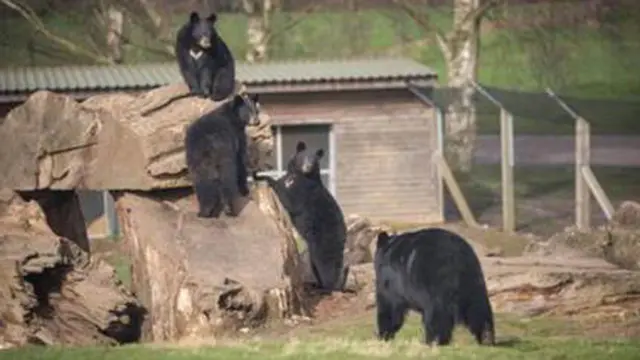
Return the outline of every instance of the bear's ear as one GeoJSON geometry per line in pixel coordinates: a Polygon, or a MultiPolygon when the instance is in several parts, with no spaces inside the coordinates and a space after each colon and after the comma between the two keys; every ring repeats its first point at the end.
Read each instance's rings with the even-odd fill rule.
{"type": "Polygon", "coordinates": [[[298,141],[297,145],[296,146],[296,153],[302,152],[302,151],[306,150],[306,143],[303,141],[298,141]]]}
{"type": "Polygon", "coordinates": [[[377,243],[376,248],[382,248],[386,246],[389,242],[390,238],[389,234],[385,231],[382,231],[378,233],[377,239],[377,243]]]}
{"type": "Polygon", "coordinates": [[[324,150],[322,149],[318,149],[316,152],[316,157],[319,159],[323,158],[324,154],[324,150]]]}
{"type": "Polygon", "coordinates": [[[217,19],[217,14],[214,12],[213,12],[205,19],[209,22],[213,24],[215,24],[215,23],[217,19]]]}
{"type": "Polygon", "coordinates": [[[200,20],[199,14],[196,12],[194,11],[190,13],[190,23],[194,24],[200,20]]]}
{"type": "Polygon", "coordinates": [[[244,100],[241,95],[235,95],[233,99],[232,104],[233,109],[237,109],[238,108],[244,104],[244,100]]]}

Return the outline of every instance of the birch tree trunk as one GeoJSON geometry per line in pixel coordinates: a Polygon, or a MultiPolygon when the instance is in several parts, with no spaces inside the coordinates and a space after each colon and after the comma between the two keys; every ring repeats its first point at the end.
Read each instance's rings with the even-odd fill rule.
{"type": "Polygon", "coordinates": [[[250,63],[260,62],[267,59],[268,54],[268,50],[270,18],[274,7],[273,0],[242,0],[243,8],[248,17],[247,31],[248,43],[249,47],[246,53],[246,61],[250,63]]]}
{"type": "Polygon", "coordinates": [[[123,61],[122,44],[121,40],[123,31],[124,19],[124,15],[122,11],[111,4],[106,11],[106,42],[108,50],[108,57],[115,63],[120,63],[123,61]]]}
{"type": "Polygon", "coordinates": [[[477,12],[480,8],[480,0],[454,0],[454,18],[453,29],[446,39],[438,38],[447,66],[448,86],[460,89],[456,97],[447,108],[445,125],[446,137],[446,156],[451,165],[460,172],[467,173],[471,170],[476,139],[476,113],[473,101],[474,90],[473,83],[477,78],[477,68],[479,53],[479,35],[481,14],[477,12]]]}

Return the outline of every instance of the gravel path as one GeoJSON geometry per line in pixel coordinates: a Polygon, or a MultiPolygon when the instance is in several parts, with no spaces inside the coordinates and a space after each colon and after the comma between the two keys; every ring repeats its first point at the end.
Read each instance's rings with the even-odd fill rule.
{"type": "MultiPolygon", "coordinates": [[[[543,136],[531,135],[519,135],[514,138],[515,164],[538,165],[549,165],[574,164],[575,148],[574,142],[575,137],[571,136],[547,135],[543,136]]],[[[591,159],[592,165],[601,165],[631,167],[640,167],[640,136],[606,135],[608,136],[591,136],[591,159]]],[[[500,137],[495,135],[481,135],[478,139],[475,157],[477,164],[495,164],[500,162],[500,137]]]]}

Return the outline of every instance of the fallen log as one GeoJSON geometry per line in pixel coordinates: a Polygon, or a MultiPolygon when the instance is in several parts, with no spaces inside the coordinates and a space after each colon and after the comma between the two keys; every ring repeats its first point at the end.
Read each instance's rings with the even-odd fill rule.
{"type": "Polygon", "coordinates": [[[35,201],[24,202],[17,194],[4,190],[0,210],[0,325],[0,344],[18,346],[27,344],[74,345],[118,344],[138,341],[144,310],[133,296],[117,281],[113,268],[105,262],[89,258],[88,254],[73,242],[57,235],[49,228],[45,215],[35,201]]]}
{"type": "MultiPolygon", "coordinates": [[[[640,273],[619,268],[600,259],[590,258],[563,260],[544,257],[514,257],[504,258],[482,257],[481,261],[490,298],[494,311],[525,316],[558,315],[579,317],[586,320],[609,321],[640,319],[640,273]]],[[[362,290],[368,301],[367,307],[375,306],[374,287],[374,270],[372,264],[362,264],[351,268],[349,283],[362,290]]]]}

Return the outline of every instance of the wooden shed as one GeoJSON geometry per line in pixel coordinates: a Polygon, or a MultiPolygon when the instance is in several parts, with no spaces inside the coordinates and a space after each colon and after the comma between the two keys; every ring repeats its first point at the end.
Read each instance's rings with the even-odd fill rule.
{"type": "MultiPolygon", "coordinates": [[[[357,214],[376,220],[411,222],[443,222],[438,171],[431,160],[438,143],[438,130],[434,110],[417,99],[406,87],[407,81],[426,87],[434,86],[437,76],[430,68],[406,58],[325,61],[296,61],[256,64],[237,64],[237,77],[249,90],[260,94],[262,106],[271,116],[276,142],[274,157],[269,161],[271,168],[264,174],[278,176],[283,173],[284,164],[294,150],[297,140],[303,140],[312,148],[324,148],[326,155],[321,164],[323,181],[336,197],[346,215],[357,214]]],[[[80,100],[99,93],[120,91],[135,92],[182,81],[174,63],[119,66],[74,66],[43,68],[0,69],[0,116],[21,103],[35,90],[45,89],[69,94],[80,100]]],[[[111,209],[109,197],[87,193],[83,207],[98,223],[111,209]]],[[[98,236],[115,231],[117,224],[107,221],[101,230],[95,229],[91,235],[98,236]]]]}

